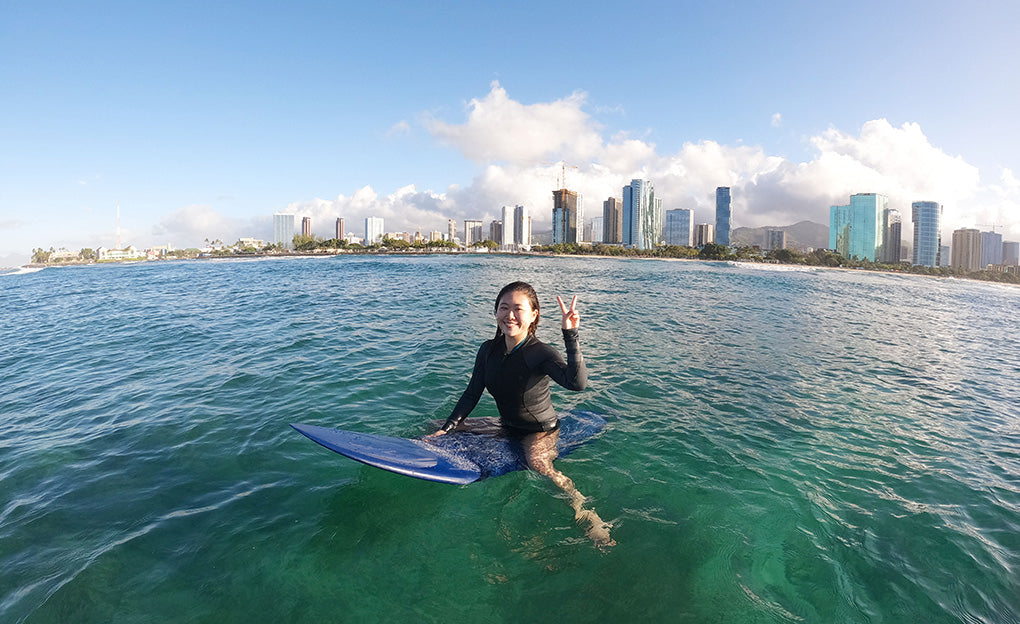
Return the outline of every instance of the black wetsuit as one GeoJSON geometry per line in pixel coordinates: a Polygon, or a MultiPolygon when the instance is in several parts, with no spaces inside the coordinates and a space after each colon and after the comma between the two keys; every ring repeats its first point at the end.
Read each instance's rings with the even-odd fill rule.
{"type": "Polygon", "coordinates": [[[549,379],[570,390],[584,390],[587,382],[587,370],[580,351],[577,328],[563,331],[567,357],[566,363],[554,348],[530,336],[507,355],[505,341],[502,337],[484,342],[477,353],[472,375],[468,386],[442,428],[448,432],[453,429],[475,408],[485,388],[494,397],[500,414],[500,422],[505,427],[523,432],[551,431],[559,425],[550,397],[549,379]]]}

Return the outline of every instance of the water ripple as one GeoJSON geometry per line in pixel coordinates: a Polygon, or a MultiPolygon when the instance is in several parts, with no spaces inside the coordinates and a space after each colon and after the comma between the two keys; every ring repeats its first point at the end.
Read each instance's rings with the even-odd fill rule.
{"type": "MultiPolygon", "coordinates": [[[[1012,390],[1020,386],[1020,343],[1014,321],[1020,290],[984,284],[844,271],[791,271],[710,263],[515,257],[365,257],[81,267],[2,276],[0,331],[0,493],[0,621],[330,621],[340,604],[358,621],[442,620],[455,608],[465,619],[591,621],[1007,621],[1020,607],[1020,416],[1012,390]],[[460,489],[418,482],[362,467],[305,442],[285,425],[296,420],[387,434],[418,435],[430,419],[446,417],[467,382],[473,353],[492,330],[492,298],[502,283],[531,280],[542,296],[541,336],[557,345],[555,295],[579,294],[590,389],[578,394],[554,389],[554,401],[606,414],[609,424],[599,439],[558,462],[604,518],[613,518],[617,547],[605,554],[588,547],[565,503],[545,481],[521,472],[460,489]],[[455,579],[457,598],[417,593],[423,579],[455,579]]],[[[475,414],[496,415],[486,398],[475,414]]]]}

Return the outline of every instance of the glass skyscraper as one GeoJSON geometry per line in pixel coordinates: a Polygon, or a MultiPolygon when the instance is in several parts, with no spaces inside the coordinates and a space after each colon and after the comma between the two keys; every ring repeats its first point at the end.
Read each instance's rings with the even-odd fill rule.
{"type": "Polygon", "coordinates": [[[716,192],[716,243],[727,246],[730,244],[731,197],[730,191],[730,187],[717,187],[716,192]]]}
{"type": "Polygon", "coordinates": [[[845,206],[831,206],[830,211],[830,248],[849,259],[855,257],[872,261],[884,259],[888,200],[886,196],[874,193],[851,195],[850,204],[845,206]]]}
{"type": "Polygon", "coordinates": [[[278,213],[274,215],[274,243],[282,245],[286,249],[293,249],[294,228],[295,216],[292,214],[284,214],[278,213]]]}
{"type": "Polygon", "coordinates": [[[930,201],[918,201],[912,203],[913,241],[912,264],[933,267],[939,266],[943,263],[940,256],[941,244],[941,226],[942,206],[936,202],[930,201]]]}
{"type": "Polygon", "coordinates": [[[693,241],[693,214],[691,210],[687,209],[675,209],[666,211],[666,217],[665,240],[667,245],[691,246],[693,241]]]}
{"type": "Polygon", "coordinates": [[[623,230],[622,234],[623,244],[638,249],[652,249],[661,242],[664,220],[662,209],[662,200],[655,197],[654,187],[649,180],[633,179],[631,184],[623,188],[623,230]]]}

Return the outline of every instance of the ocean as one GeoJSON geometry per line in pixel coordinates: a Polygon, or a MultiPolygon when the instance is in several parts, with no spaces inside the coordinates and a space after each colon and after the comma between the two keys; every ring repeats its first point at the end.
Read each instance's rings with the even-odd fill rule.
{"type": "MultiPolygon", "coordinates": [[[[996,284],[893,274],[709,262],[494,255],[438,255],[220,260],[68,267],[0,274],[0,621],[20,623],[251,622],[1020,622],[1020,289],[996,284]],[[533,283],[542,300],[539,337],[563,350],[555,295],[579,297],[581,344],[590,371],[587,391],[552,390],[556,408],[592,410],[609,421],[601,435],[556,463],[612,528],[613,548],[593,546],[554,484],[531,472],[517,472],[462,487],[426,482],[372,469],[317,446],[288,427],[293,421],[411,438],[431,431],[427,421],[446,417],[466,385],[476,349],[493,332],[492,301],[501,285],[519,279],[533,283]]],[[[497,415],[487,394],[472,415],[497,415]]]]}

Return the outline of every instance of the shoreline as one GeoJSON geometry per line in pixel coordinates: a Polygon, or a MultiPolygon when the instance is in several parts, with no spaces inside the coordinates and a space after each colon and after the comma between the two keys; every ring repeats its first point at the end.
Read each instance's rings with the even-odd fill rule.
{"type": "Polygon", "coordinates": [[[0,271],[38,270],[48,268],[84,266],[140,264],[180,261],[238,260],[276,258],[330,258],[340,256],[401,256],[408,257],[431,256],[491,256],[523,256],[569,258],[586,258],[616,260],[651,260],[675,262],[702,262],[769,267],[789,267],[793,269],[842,271],[914,276],[944,279],[955,279],[1020,287],[1020,282],[986,279],[961,275],[951,275],[861,267],[834,266],[779,262],[766,262],[744,259],[715,259],[692,257],[665,257],[649,255],[572,254],[541,251],[516,251],[512,252],[496,251],[427,250],[419,251],[397,250],[323,250],[321,251],[300,252],[205,255],[194,257],[94,261],[73,260],[64,262],[40,263],[29,263],[16,267],[0,267],[0,271]]]}

